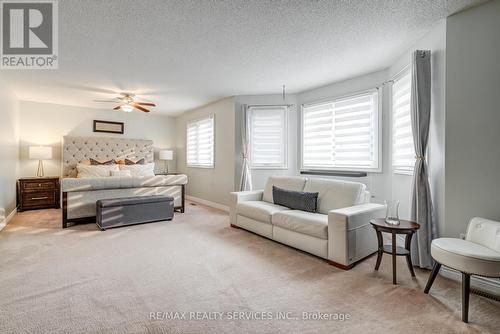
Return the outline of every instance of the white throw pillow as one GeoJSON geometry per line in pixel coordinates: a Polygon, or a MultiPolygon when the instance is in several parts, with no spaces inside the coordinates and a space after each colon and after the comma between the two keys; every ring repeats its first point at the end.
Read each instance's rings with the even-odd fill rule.
{"type": "Polygon", "coordinates": [[[127,170],[131,172],[131,176],[135,177],[150,176],[154,176],[154,168],[155,164],[153,163],[147,163],[143,165],[119,165],[120,170],[125,171],[123,170],[127,170]]]}
{"type": "Polygon", "coordinates": [[[87,165],[79,163],[77,166],[78,178],[88,178],[103,177],[107,177],[111,176],[111,171],[119,171],[118,165],[87,165]]]}
{"type": "Polygon", "coordinates": [[[131,171],[129,170],[116,170],[118,171],[113,170],[112,172],[111,170],[111,176],[124,177],[131,177],[131,171]]]}

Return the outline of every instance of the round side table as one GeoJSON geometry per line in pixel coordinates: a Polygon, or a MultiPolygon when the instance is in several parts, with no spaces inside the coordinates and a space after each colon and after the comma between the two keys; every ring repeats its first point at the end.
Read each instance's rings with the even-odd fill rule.
{"type": "Polygon", "coordinates": [[[415,222],[406,220],[400,220],[400,225],[394,225],[386,223],[384,218],[377,218],[370,221],[377,234],[378,244],[378,249],[377,260],[375,270],[378,270],[380,265],[383,253],[391,254],[392,256],[393,284],[397,284],[396,275],[396,256],[405,256],[408,267],[413,278],[415,275],[411,259],[410,247],[413,234],[420,228],[420,225],[415,222]],[[396,245],[396,234],[405,234],[405,248],[396,245]],[[390,233],[392,236],[392,245],[384,245],[383,242],[382,232],[390,233]]]}

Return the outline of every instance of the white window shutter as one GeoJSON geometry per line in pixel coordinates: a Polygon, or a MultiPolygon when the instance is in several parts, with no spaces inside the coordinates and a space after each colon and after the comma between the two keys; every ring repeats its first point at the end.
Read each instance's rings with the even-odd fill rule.
{"type": "Polygon", "coordinates": [[[372,91],[363,94],[319,104],[304,106],[302,112],[302,169],[310,169],[355,170],[370,171],[379,170],[379,132],[378,91],[372,91]]]}
{"type": "Polygon", "coordinates": [[[251,168],[287,168],[287,106],[277,106],[267,107],[263,106],[261,107],[249,107],[247,111],[249,136],[249,158],[251,168]]]}
{"type": "Polygon", "coordinates": [[[376,147],[377,143],[375,139],[378,128],[378,119],[376,110],[378,109],[378,94],[376,92],[369,94],[355,97],[340,101],[334,102],[334,159],[336,166],[340,167],[371,168],[378,168],[376,147]]]}
{"type": "Polygon", "coordinates": [[[415,154],[411,123],[411,72],[407,71],[401,76],[395,80],[392,89],[392,120],[393,156],[392,161],[394,171],[400,173],[412,173],[415,162],[415,154]]]}
{"type": "Polygon", "coordinates": [[[206,118],[188,123],[186,133],[187,137],[186,144],[187,165],[190,167],[214,167],[214,117],[213,116],[206,118]]]}

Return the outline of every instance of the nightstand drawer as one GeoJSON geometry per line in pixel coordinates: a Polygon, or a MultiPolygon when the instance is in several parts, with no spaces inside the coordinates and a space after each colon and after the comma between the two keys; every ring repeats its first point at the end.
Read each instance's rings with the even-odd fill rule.
{"type": "Polygon", "coordinates": [[[58,177],[44,177],[38,178],[32,177],[30,178],[20,178],[18,181],[18,191],[17,195],[18,205],[18,211],[49,208],[60,208],[60,183],[58,177]]]}
{"type": "Polygon", "coordinates": [[[56,189],[56,185],[54,181],[50,181],[39,180],[41,181],[29,182],[22,182],[23,188],[23,189],[28,190],[51,190],[56,189]]]}
{"type": "Polygon", "coordinates": [[[56,201],[56,195],[54,191],[38,191],[36,192],[24,193],[22,197],[23,205],[23,206],[27,207],[36,206],[40,206],[55,205],[56,201]]]}

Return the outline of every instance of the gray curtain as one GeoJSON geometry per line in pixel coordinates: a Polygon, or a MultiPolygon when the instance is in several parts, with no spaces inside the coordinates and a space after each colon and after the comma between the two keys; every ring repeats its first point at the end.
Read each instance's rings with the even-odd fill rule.
{"type": "Polygon", "coordinates": [[[423,268],[430,268],[432,265],[432,259],[430,255],[430,246],[432,239],[436,237],[436,228],[433,219],[433,208],[428,177],[428,168],[426,160],[426,153],[428,141],[431,109],[431,52],[428,50],[416,50],[412,56],[412,78],[411,87],[412,91],[411,106],[411,120],[416,158],[413,176],[411,199],[411,218],[422,226],[416,234],[416,238],[412,243],[412,263],[423,268]]]}
{"type": "Polygon", "coordinates": [[[242,153],[242,166],[240,184],[239,190],[242,191],[252,190],[252,182],[250,169],[248,157],[248,146],[247,111],[247,106],[243,104],[242,108],[241,127],[242,153]]]}

